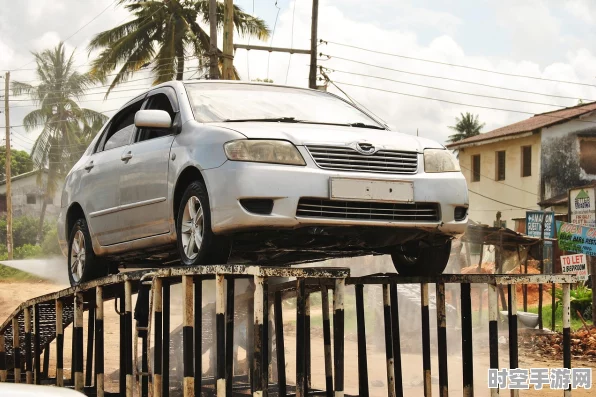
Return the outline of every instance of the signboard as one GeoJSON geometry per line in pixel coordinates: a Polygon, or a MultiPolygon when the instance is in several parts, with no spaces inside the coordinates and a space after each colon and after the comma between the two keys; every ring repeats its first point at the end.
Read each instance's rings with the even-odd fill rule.
{"type": "Polygon", "coordinates": [[[561,265],[563,274],[572,274],[577,275],[579,280],[587,280],[588,278],[587,259],[585,254],[575,254],[573,255],[566,255],[560,257],[561,261],[561,265]]]}
{"type": "Polygon", "coordinates": [[[592,227],[596,227],[596,215],[595,186],[579,188],[569,190],[569,221],[574,224],[592,227]]]}
{"type": "Polygon", "coordinates": [[[526,211],[526,235],[541,238],[542,228],[542,221],[544,216],[544,226],[545,224],[544,238],[554,238],[555,232],[555,221],[554,212],[532,211],[526,211]]]}
{"type": "Polygon", "coordinates": [[[568,251],[578,253],[583,253],[589,256],[596,256],[596,228],[589,227],[558,221],[556,221],[557,233],[559,248],[564,251],[568,251]]]}

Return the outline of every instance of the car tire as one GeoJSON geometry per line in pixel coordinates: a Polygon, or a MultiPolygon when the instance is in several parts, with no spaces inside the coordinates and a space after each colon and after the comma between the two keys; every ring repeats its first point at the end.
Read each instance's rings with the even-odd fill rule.
{"type": "Polygon", "coordinates": [[[396,251],[391,254],[392,259],[395,269],[400,275],[407,276],[432,276],[442,274],[448,264],[451,248],[451,240],[444,242],[435,242],[429,243],[423,241],[399,247],[396,251]]]}
{"type": "Polygon", "coordinates": [[[75,223],[70,232],[68,244],[68,255],[67,259],[68,267],[68,275],[71,286],[76,286],[82,283],[90,281],[107,275],[107,269],[99,258],[95,254],[93,250],[91,237],[87,223],[84,218],[80,218],[75,223]]]}
{"type": "Polygon", "coordinates": [[[209,199],[205,185],[199,181],[193,181],[186,189],[183,195],[179,206],[176,225],[178,252],[183,265],[191,266],[219,264],[226,264],[230,254],[230,244],[228,238],[221,236],[217,236],[212,232],[209,199]]]}

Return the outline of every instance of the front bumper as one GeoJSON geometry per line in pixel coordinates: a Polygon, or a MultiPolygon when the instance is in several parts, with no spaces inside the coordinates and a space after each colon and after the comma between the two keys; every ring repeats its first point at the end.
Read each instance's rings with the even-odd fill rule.
{"type": "Polygon", "coordinates": [[[307,155],[303,154],[308,166],[295,166],[227,161],[220,167],[203,171],[210,198],[212,230],[217,234],[228,234],[240,231],[264,229],[287,229],[311,226],[368,226],[414,228],[455,236],[465,233],[467,218],[457,222],[454,217],[455,208],[459,206],[468,206],[468,193],[465,178],[461,173],[419,173],[410,175],[380,174],[375,173],[332,171],[318,168],[307,155]],[[295,216],[300,197],[329,199],[329,177],[384,179],[382,180],[411,181],[414,185],[414,203],[438,203],[440,207],[440,222],[412,222],[322,218],[295,216]],[[267,198],[275,201],[271,215],[260,215],[248,212],[240,204],[239,200],[246,198],[267,198]]]}

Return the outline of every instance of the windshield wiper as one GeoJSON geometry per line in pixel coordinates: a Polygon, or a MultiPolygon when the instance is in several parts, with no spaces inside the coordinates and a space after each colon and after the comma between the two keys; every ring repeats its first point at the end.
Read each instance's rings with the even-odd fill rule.
{"type": "Polygon", "coordinates": [[[384,130],[386,129],[382,127],[377,125],[367,124],[360,122],[356,122],[354,123],[349,123],[348,125],[352,127],[363,128],[368,128],[384,130]]]}
{"type": "Polygon", "coordinates": [[[276,122],[293,123],[297,123],[301,121],[295,119],[295,117],[277,117],[275,118],[265,118],[243,119],[226,119],[222,121],[225,122],[276,122]]]}

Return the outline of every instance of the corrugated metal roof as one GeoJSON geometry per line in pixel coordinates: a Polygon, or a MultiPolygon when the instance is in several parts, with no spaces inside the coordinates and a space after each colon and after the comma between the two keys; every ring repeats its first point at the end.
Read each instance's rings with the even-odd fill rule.
{"type": "Polygon", "coordinates": [[[538,114],[528,119],[484,133],[447,145],[447,148],[456,149],[460,146],[492,139],[518,134],[530,132],[552,125],[558,124],[591,112],[596,110],[596,102],[589,103],[563,109],[555,111],[538,114]]]}

